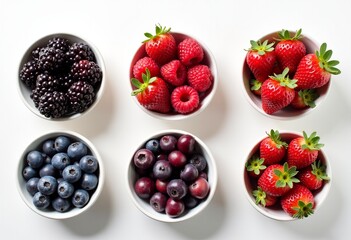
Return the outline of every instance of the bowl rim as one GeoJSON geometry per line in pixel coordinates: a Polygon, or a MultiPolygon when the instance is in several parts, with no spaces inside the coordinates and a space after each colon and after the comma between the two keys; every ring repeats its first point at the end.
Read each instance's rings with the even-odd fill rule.
{"type": "Polygon", "coordinates": [[[18,158],[17,162],[16,171],[15,177],[16,187],[21,198],[26,205],[34,212],[41,216],[51,219],[59,220],[71,218],[81,214],[81,213],[85,212],[93,206],[98,199],[102,192],[104,187],[105,177],[105,168],[101,156],[98,151],[94,144],[88,139],[82,135],[76,132],[69,130],[50,130],[43,133],[32,139],[27,145],[18,158]],[[26,155],[34,146],[38,147],[45,139],[53,138],[60,135],[64,135],[78,141],[79,140],[86,144],[90,150],[91,154],[97,158],[99,163],[99,180],[98,185],[93,194],[90,198],[89,202],[82,208],[78,208],[74,211],[71,210],[63,213],[52,211],[45,211],[38,209],[28,200],[30,196],[28,192],[25,191],[25,186],[22,185],[25,181],[22,176],[23,164],[26,155]]]}
{"type": "Polygon", "coordinates": [[[187,131],[176,129],[166,129],[164,130],[160,130],[148,135],[143,141],[139,142],[136,146],[132,151],[130,155],[130,159],[127,163],[126,169],[127,177],[126,186],[128,194],[132,200],[133,203],[143,214],[152,219],[161,222],[165,222],[172,223],[184,221],[189,219],[193,217],[201,212],[209,205],[213,198],[217,189],[218,179],[217,165],[215,160],[210,150],[206,144],[199,138],[195,135],[187,131]],[[157,137],[159,137],[166,134],[172,134],[179,135],[188,134],[194,137],[196,141],[201,147],[206,154],[211,159],[206,161],[211,163],[211,175],[210,190],[208,197],[203,201],[191,211],[178,217],[173,218],[168,216],[164,213],[159,213],[155,211],[149,211],[144,208],[139,202],[144,201],[141,199],[139,200],[135,194],[132,189],[134,185],[132,182],[130,174],[133,171],[132,166],[132,159],[134,155],[136,150],[145,144],[147,140],[157,137]]]}
{"type": "Polygon", "coordinates": [[[41,118],[46,120],[58,122],[76,119],[92,111],[100,101],[104,92],[106,83],[106,67],[101,53],[97,47],[89,40],[85,38],[75,34],[66,32],[56,32],[48,34],[36,39],[24,52],[21,56],[17,69],[17,81],[16,85],[17,91],[22,101],[27,108],[33,113],[37,116],[41,118]],[[65,37],[69,39],[77,39],[81,42],[88,44],[91,49],[94,53],[96,61],[100,68],[102,72],[102,80],[99,89],[96,93],[95,99],[92,105],[86,110],[82,113],[76,113],[69,116],[62,117],[58,118],[48,118],[41,114],[35,106],[28,102],[24,95],[24,91],[30,91],[23,83],[19,78],[19,74],[25,62],[27,62],[29,58],[31,51],[36,47],[42,42],[46,41],[54,37],[65,37]]]}

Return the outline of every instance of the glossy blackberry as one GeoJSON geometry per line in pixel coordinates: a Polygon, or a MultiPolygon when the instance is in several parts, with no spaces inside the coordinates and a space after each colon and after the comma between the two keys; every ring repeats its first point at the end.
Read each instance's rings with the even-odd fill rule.
{"type": "Polygon", "coordinates": [[[65,93],[56,91],[52,91],[54,92],[49,92],[43,93],[45,94],[40,97],[38,108],[39,112],[43,115],[48,118],[58,118],[63,116],[67,113],[68,105],[67,97],[66,97],[65,93]]]}
{"type": "Polygon", "coordinates": [[[71,108],[74,112],[79,113],[83,112],[91,106],[95,99],[95,95],[93,85],[92,87],[89,83],[82,81],[77,81],[79,82],[74,82],[70,88],[68,90],[67,97],[68,95],[69,103],[71,108]]]}
{"type": "Polygon", "coordinates": [[[34,60],[38,60],[39,58],[40,52],[44,49],[42,47],[38,47],[34,49],[31,54],[33,59],[34,60]]]}
{"type": "Polygon", "coordinates": [[[59,49],[51,48],[52,47],[47,47],[40,51],[39,53],[39,57],[38,61],[40,69],[42,69],[44,71],[52,71],[56,70],[64,65],[65,61],[65,56],[64,52],[59,49]]]}
{"type": "Polygon", "coordinates": [[[67,53],[66,51],[66,61],[69,63],[67,64],[72,64],[81,60],[84,60],[95,61],[95,57],[93,52],[89,46],[87,44],[83,43],[79,42],[81,43],[73,43],[70,47],[68,51],[67,53]]]}
{"type": "Polygon", "coordinates": [[[63,73],[59,75],[57,79],[59,87],[62,91],[67,91],[69,88],[73,83],[74,82],[76,82],[77,81],[73,79],[71,74],[69,72],[67,73],[63,73]]]}
{"type": "Polygon", "coordinates": [[[46,73],[42,73],[37,76],[36,82],[36,86],[32,91],[30,96],[34,103],[37,108],[39,105],[39,101],[41,96],[48,92],[52,92],[58,90],[59,86],[58,81],[52,76],[46,73]]]}
{"type": "Polygon", "coordinates": [[[25,85],[29,87],[30,89],[34,89],[36,85],[36,79],[39,74],[39,68],[37,62],[33,60],[26,62],[23,66],[20,72],[19,76],[21,80],[22,81],[23,81],[25,85]]]}
{"type": "Polygon", "coordinates": [[[70,43],[67,39],[60,37],[55,37],[51,39],[50,39],[47,45],[47,47],[54,48],[54,49],[58,49],[65,53],[69,50],[70,44],[70,43]]]}
{"type": "Polygon", "coordinates": [[[95,62],[87,60],[81,60],[78,62],[76,62],[72,65],[71,72],[72,77],[76,80],[82,80],[87,82],[93,86],[94,86],[102,80],[102,72],[100,68],[95,62]]]}

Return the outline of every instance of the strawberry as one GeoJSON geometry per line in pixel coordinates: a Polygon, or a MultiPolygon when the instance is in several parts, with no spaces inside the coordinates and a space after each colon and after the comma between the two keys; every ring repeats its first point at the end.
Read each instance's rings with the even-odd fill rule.
{"type": "Polygon", "coordinates": [[[159,64],[163,64],[170,61],[175,58],[176,54],[177,48],[176,42],[173,36],[170,32],[171,28],[162,27],[161,25],[156,25],[156,33],[157,34],[153,35],[150,33],[146,33],[144,34],[148,39],[142,42],[145,43],[145,48],[147,55],[153,59],[159,64]]]}
{"type": "Polygon", "coordinates": [[[298,169],[301,169],[308,166],[314,162],[317,159],[319,150],[325,145],[320,143],[319,144],[320,137],[314,132],[309,136],[307,135],[305,131],[303,131],[303,135],[302,137],[298,137],[291,140],[288,146],[287,157],[287,162],[290,166],[294,166],[298,169]]]}
{"type": "Polygon", "coordinates": [[[332,54],[332,50],[327,50],[327,45],[328,44],[324,43],[320,46],[320,50],[306,55],[301,59],[294,77],[297,81],[297,85],[298,85],[297,89],[307,89],[318,88],[323,86],[329,82],[331,77],[331,74],[336,75],[342,73],[338,68],[334,67],[340,63],[336,60],[330,60],[332,54]]]}
{"type": "Polygon", "coordinates": [[[161,69],[161,75],[163,79],[169,83],[174,86],[179,86],[183,85],[186,80],[187,76],[187,70],[185,66],[178,60],[173,60],[168,63],[162,66],[161,69]]]}
{"type": "Polygon", "coordinates": [[[150,77],[150,71],[146,68],[146,74],[143,74],[142,77],[143,82],[140,82],[138,79],[134,78],[131,79],[132,84],[137,88],[132,92],[132,96],[136,96],[140,104],[147,109],[153,111],[164,113],[170,112],[170,94],[166,84],[164,80],[158,77],[150,77]]]}
{"type": "Polygon", "coordinates": [[[256,204],[259,205],[259,204],[263,206],[263,207],[267,207],[272,206],[276,203],[278,198],[265,193],[262,189],[263,188],[258,187],[257,189],[252,192],[252,193],[255,198],[256,204]]]}
{"type": "Polygon", "coordinates": [[[264,159],[264,164],[266,165],[270,165],[278,163],[284,158],[288,144],[285,142],[281,140],[279,132],[277,130],[275,131],[272,129],[269,134],[267,133],[268,137],[267,137],[261,141],[260,146],[260,158],[264,159]]]}
{"type": "Polygon", "coordinates": [[[147,72],[144,70],[147,68],[148,68],[150,72],[151,77],[155,76],[159,76],[160,71],[159,67],[155,61],[152,58],[148,57],[143,57],[136,62],[133,67],[133,74],[134,78],[139,79],[137,80],[142,80],[142,74],[147,72]]]}
{"type": "Polygon", "coordinates": [[[179,60],[186,66],[192,66],[198,64],[203,60],[204,56],[203,48],[202,47],[195,39],[191,38],[186,38],[178,44],[178,49],[177,49],[179,60]]]}
{"type": "Polygon", "coordinates": [[[295,94],[294,88],[296,87],[296,80],[288,78],[288,73],[289,69],[285,68],[283,72],[278,75],[276,74],[263,82],[261,89],[261,93],[262,107],[264,111],[268,114],[272,114],[280,110],[289,105],[294,98],[295,94]]]}
{"type": "Polygon", "coordinates": [[[184,86],[177,87],[174,89],[171,95],[171,103],[174,109],[178,112],[184,114],[192,112],[199,106],[199,99],[200,99],[197,91],[191,87],[186,85],[182,85],[184,86]]]}
{"type": "Polygon", "coordinates": [[[296,71],[298,65],[300,61],[306,54],[306,48],[304,44],[300,39],[302,38],[301,34],[302,30],[299,29],[292,38],[289,31],[284,29],[278,33],[279,37],[280,37],[279,41],[276,45],[274,50],[279,64],[281,69],[289,68],[289,75],[292,77],[296,71]]]}
{"type": "Polygon", "coordinates": [[[250,84],[251,88],[250,88],[253,93],[258,96],[261,96],[261,90],[262,82],[259,81],[255,79],[251,79],[250,82],[250,84]]]}
{"type": "Polygon", "coordinates": [[[245,163],[246,171],[248,172],[249,176],[257,178],[258,177],[263,173],[264,169],[266,169],[266,167],[267,166],[263,165],[264,161],[264,159],[259,157],[258,155],[254,155],[245,163]]]}
{"type": "Polygon", "coordinates": [[[265,40],[261,45],[261,41],[256,41],[250,40],[251,46],[246,55],[246,62],[253,75],[256,80],[263,82],[272,74],[276,64],[276,57],[273,46],[274,42],[268,44],[268,40],[265,40]]]}
{"type": "Polygon", "coordinates": [[[285,194],[293,188],[293,184],[300,181],[294,176],[298,173],[295,166],[289,168],[288,164],[284,162],[284,165],[279,164],[275,164],[268,166],[258,180],[258,186],[262,188],[263,191],[270,195],[275,196],[281,196],[285,194]]]}
{"type": "Polygon", "coordinates": [[[295,93],[295,97],[291,103],[290,105],[294,108],[296,109],[313,108],[317,105],[315,105],[315,101],[319,96],[319,95],[315,89],[303,89],[305,90],[300,90],[295,93]]]}
{"type": "Polygon", "coordinates": [[[323,183],[323,181],[328,181],[329,179],[326,172],[326,166],[322,165],[320,161],[315,161],[309,166],[303,169],[299,172],[297,176],[302,184],[311,190],[316,190],[322,187],[323,183]]]}
{"type": "Polygon", "coordinates": [[[307,217],[312,214],[313,214],[314,203],[314,199],[313,195],[309,189],[304,186],[300,184],[296,184],[293,189],[281,198],[281,205],[284,211],[294,218],[298,218],[300,219],[306,217],[307,217]]]}
{"type": "Polygon", "coordinates": [[[210,88],[212,84],[212,76],[210,68],[206,65],[197,65],[188,69],[187,76],[189,85],[199,92],[204,92],[210,88]]]}

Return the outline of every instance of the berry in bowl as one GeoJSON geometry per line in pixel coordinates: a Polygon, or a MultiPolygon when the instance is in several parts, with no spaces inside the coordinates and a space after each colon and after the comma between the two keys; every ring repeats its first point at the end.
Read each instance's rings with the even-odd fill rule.
{"type": "Polygon", "coordinates": [[[35,114],[45,119],[56,120],[68,120],[76,118],[93,109],[101,98],[105,83],[105,66],[101,55],[96,47],[91,43],[77,36],[63,33],[56,33],[42,37],[30,46],[24,54],[19,65],[18,76],[18,84],[20,96],[27,107],[35,114]]]}
{"type": "Polygon", "coordinates": [[[330,83],[331,75],[335,75],[340,74],[340,70],[335,67],[340,62],[336,60],[330,60],[332,55],[332,50],[328,50],[326,43],[319,45],[308,37],[301,34],[301,29],[295,32],[282,29],[282,31],[269,34],[257,41],[251,40],[251,46],[247,51],[243,67],[243,79],[244,93],[252,106],[261,113],[267,116],[278,119],[291,119],[299,117],[310,112],[326,98],[330,83]]]}
{"type": "Polygon", "coordinates": [[[49,132],[39,137],[27,146],[19,160],[17,170],[17,187],[21,197],[28,207],[38,214],[45,217],[53,219],[67,219],[78,215],[89,209],[97,200],[102,190],[104,182],[104,170],[100,155],[95,147],[89,140],[75,132],[67,131],[59,131],[55,132],[49,132]]]}
{"type": "Polygon", "coordinates": [[[156,24],[156,34],[144,33],[147,38],[139,48],[133,57],[130,68],[130,74],[132,93],[133,98],[143,111],[156,118],[168,120],[178,120],[187,118],[198,114],[206,108],[212,99],[217,89],[218,81],[216,64],[213,55],[207,47],[196,39],[188,35],[171,31],[171,29],[156,24]]]}
{"type": "Polygon", "coordinates": [[[247,157],[243,173],[245,192],[248,199],[252,206],[260,213],[272,219],[283,221],[288,221],[305,218],[316,212],[321,206],[328,194],[330,189],[332,176],[330,163],[326,155],[322,149],[324,145],[319,142],[320,138],[315,131],[309,135],[305,132],[301,134],[293,132],[280,132],[276,130],[271,130],[266,137],[262,138],[251,150],[247,157]]]}
{"type": "Polygon", "coordinates": [[[217,180],[217,170],[215,161],[208,147],[197,137],[187,132],[179,130],[164,130],[150,136],[136,148],[128,165],[128,191],[134,203],[139,210],[149,217],[156,220],[166,222],[179,222],[193,217],[206,208],[212,199],[216,190],[217,180]]]}

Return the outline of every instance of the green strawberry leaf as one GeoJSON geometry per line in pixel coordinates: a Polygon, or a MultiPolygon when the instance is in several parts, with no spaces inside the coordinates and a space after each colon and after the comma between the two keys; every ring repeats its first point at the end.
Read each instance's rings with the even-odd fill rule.
{"type": "Polygon", "coordinates": [[[331,57],[333,52],[331,51],[333,50],[327,50],[327,45],[328,44],[324,43],[320,46],[319,52],[317,49],[316,53],[315,53],[319,61],[319,67],[330,73],[330,74],[337,75],[341,73],[341,72],[338,68],[334,67],[339,64],[339,61],[335,60],[330,60],[331,57]]]}

